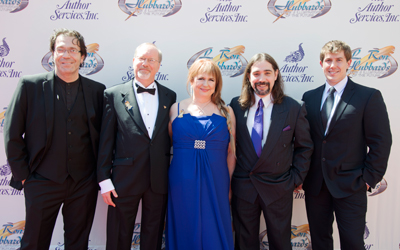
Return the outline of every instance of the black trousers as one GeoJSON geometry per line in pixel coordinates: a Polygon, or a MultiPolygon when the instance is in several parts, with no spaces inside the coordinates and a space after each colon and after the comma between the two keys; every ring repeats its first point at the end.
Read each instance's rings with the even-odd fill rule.
{"type": "Polygon", "coordinates": [[[293,193],[289,192],[281,197],[280,199],[266,206],[259,196],[257,198],[254,204],[248,202],[234,195],[233,194],[231,206],[232,205],[233,224],[235,231],[235,250],[259,250],[260,248],[259,232],[260,228],[260,216],[262,210],[264,216],[267,229],[268,242],[270,250],[292,250],[291,241],[291,224],[293,201],[293,193]]]}
{"type": "Polygon", "coordinates": [[[162,238],[164,227],[165,216],[167,201],[167,194],[158,194],[153,192],[150,187],[143,193],[144,194],[123,197],[113,198],[116,207],[108,206],[107,227],[107,237],[106,250],[131,250],[132,240],[136,217],[140,200],[142,199],[142,211],[140,241],[140,250],[160,250],[162,245],[162,238]]]}
{"type": "Polygon", "coordinates": [[[21,241],[21,250],[48,250],[50,245],[53,232],[57,216],[62,205],[62,212],[64,224],[64,248],[67,250],[87,250],[90,231],[92,226],[95,212],[98,192],[98,185],[94,173],[86,179],[76,182],[69,176],[62,184],[56,183],[34,172],[24,183],[24,187],[26,211],[26,218],[25,231],[21,241]]]}
{"type": "Polygon", "coordinates": [[[316,197],[305,192],[305,198],[307,214],[310,229],[312,249],[315,250],[333,250],[333,229],[332,225],[334,220],[334,215],[335,213],[340,239],[340,248],[343,250],[365,250],[363,236],[365,228],[365,219],[367,208],[367,204],[366,187],[351,196],[339,199],[332,196],[329,191],[324,181],[320,192],[316,197]]]}

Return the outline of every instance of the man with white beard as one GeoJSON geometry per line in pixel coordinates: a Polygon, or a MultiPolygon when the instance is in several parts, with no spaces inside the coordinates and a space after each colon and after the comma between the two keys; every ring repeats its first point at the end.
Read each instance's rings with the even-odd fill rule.
{"type": "Polygon", "coordinates": [[[104,113],[100,138],[99,155],[97,171],[97,176],[104,202],[108,204],[107,229],[107,239],[106,248],[110,250],[119,249],[117,250],[131,249],[131,244],[139,202],[142,198],[142,213],[140,243],[140,249],[149,250],[161,249],[162,237],[166,207],[168,183],[167,182],[171,143],[168,132],[169,112],[170,107],[176,100],[176,93],[155,81],[155,76],[160,67],[162,56],[161,51],[152,43],[143,43],[136,48],[133,60],[134,79],[106,90],[104,94],[104,113]]]}

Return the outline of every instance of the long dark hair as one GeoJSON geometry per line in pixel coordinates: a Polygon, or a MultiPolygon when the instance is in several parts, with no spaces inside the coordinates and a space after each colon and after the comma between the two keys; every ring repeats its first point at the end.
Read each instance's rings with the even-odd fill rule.
{"type": "Polygon", "coordinates": [[[272,97],[274,103],[278,104],[282,102],[284,97],[284,87],[283,80],[280,73],[278,65],[272,56],[266,53],[258,53],[251,58],[245,70],[243,78],[242,89],[241,94],[239,98],[239,102],[242,108],[243,109],[247,109],[251,107],[255,102],[254,91],[249,80],[251,69],[255,62],[265,61],[269,62],[272,66],[274,71],[278,71],[278,75],[271,92],[272,97]]]}

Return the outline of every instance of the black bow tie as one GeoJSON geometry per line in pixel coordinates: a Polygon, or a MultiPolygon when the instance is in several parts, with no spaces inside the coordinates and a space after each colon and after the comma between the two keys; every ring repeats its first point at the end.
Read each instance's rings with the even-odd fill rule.
{"type": "Polygon", "coordinates": [[[138,94],[141,93],[146,92],[152,95],[156,95],[155,94],[156,89],[154,88],[150,89],[146,89],[142,87],[137,84],[136,83],[137,88],[137,92],[138,94]]]}

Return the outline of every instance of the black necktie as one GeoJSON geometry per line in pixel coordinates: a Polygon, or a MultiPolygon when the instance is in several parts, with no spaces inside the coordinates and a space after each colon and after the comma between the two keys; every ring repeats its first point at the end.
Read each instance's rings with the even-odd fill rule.
{"type": "Polygon", "coordinates": [[[326,131],[326,126],[332,110],[334,102],[334,95],[335,91],[336,91],[334,87],[331,87],[328,92],[328,95],[325,101],[321,110],[321,115],[324,131],[326,131]]]}
{"type": "Polygon", "coordinates": [[[152,95],[154,95],[156,90],[155,88],[150,89],[146,89],[142,87],[137,84],[136,83],[137,91],[138,95],[140,93],[146,92],[152,95]]]}

